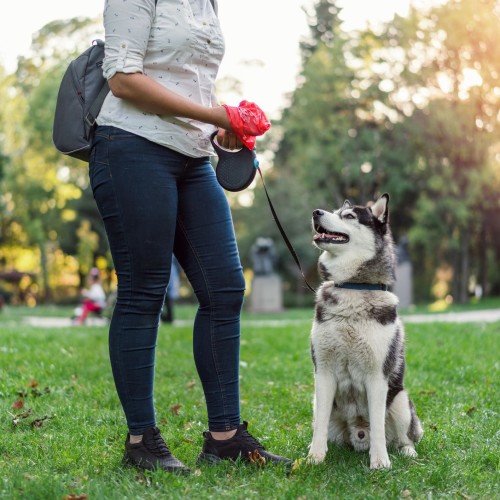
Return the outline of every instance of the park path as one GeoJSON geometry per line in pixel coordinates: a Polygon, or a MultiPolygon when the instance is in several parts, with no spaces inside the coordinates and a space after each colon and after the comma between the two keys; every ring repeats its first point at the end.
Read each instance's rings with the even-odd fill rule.
{"type": "MultiPolygon", "coordinates": [[[[500,322],[500,309],[492,309],[490,310],[482,310],[462,312],[427,314],[413,314],[400,316],[405,323],[437,323],[441,322],[454,323],[483,323],[500,322]]],[[[24,319],[24,323],[32,326],[53,328],[74,326],[70,318],[29,316],[24,319]]],[[[256,326],[277,327],[302,323],[307,324],[312,321],[309,319],[253,319],[243,319],[242,324],[250,326],[256,326]]],[[[89,318],[86,326],[105,326],[109,323],[107,319],[97,318],[89,318]]],[[[192,324],[192,320],[176,320],[174,325],[179,326],[187,326],[192,324]]]]}
{"type": "MultiPolygon", "coordinates": [[[[57,328],[68,327],[73,326],[78,327],[78,325],[74,325],[71,318],[63,317],[50,317],[32,316],[28,316],[23,318],[23,322],[31,326],[52,328],[57,328]]],[[[109,321],[105,318],[87,318],[87,326],[105,326],[109,324],[109,321]]]]}
{"type": "Polygon", "coordinates": [[[405,323],[418,323],[441,322],[461,323],[476,322],[495,322],[500,321],[500,309],[494,309],[490,310],[482,310],[462,312],[439,313],[431,314],[414,314],[401,316],[405,323]]]}

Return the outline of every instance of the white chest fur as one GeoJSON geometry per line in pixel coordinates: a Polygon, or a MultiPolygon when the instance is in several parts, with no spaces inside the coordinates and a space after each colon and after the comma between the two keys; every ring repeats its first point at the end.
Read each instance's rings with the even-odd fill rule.
{"type": "Polygon", "coordinates": [[[349,290],[335,288],[332,282],[325,282],[317,293],[316,312],[311,335],[311,345],[316,370],[331,374],[335,381],[336,389],[336,406],[349,418],[356,414],[367,416],[366,385],[370,378],[382,372],[387,353],[399,322],[396,315],[397,297],[390,292],[349,290]]]}

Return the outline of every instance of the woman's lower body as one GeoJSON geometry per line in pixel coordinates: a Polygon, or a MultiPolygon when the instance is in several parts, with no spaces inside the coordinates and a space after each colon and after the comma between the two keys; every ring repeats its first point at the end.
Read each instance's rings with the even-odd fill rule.
{"type": "Polygon", "coordinates": [[[237,428],[240,423],[238,366],[239,360],[240,316],[245,285],[230,212],[226,197],[218,183],[208,158],[191,158],[114,127],[97,127],[90,163],[90,180],[95,199],[105,226],[118,279],[118,295],[110,327],[109,346],[112,369],[117,390],[131,435],[139,435],[155,425],[153,390],[156,342],[160,315],[170,274],[172,254],[176,256],[192,286],[200,305],[194,323],[193,348],[195,361],[206,399],[210,431],[226,431],[237,428]]]}

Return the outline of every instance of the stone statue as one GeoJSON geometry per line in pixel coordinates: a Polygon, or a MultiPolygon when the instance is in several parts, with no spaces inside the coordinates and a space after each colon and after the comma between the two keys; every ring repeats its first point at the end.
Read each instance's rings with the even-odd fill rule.
{"type": "Polygon", "coordinates": [[[259,237],[251,248],[251,256],[254,274],[258,276],[264,276],[274,274],[277,256],[275,247],[272,239],[270,238],[259,237]]]}

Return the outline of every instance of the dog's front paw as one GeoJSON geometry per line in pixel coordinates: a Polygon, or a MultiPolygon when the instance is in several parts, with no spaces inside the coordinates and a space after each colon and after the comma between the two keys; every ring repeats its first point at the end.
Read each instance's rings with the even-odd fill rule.
{"type": "Polygon", "coordinates": [[[327,445],[319,444],[311,444],[309,451],[308,458],[308,462],[315,464],[319,464],[323,462],[326,456],[327,449],[327,445]]]}
{"type": "Polygon", "coordinates": [[[326,453],[310,453],[307,458],[308,463],[317,464],[315,465],[322,463],[324,460],[326,456],[326,453]]]}
{"type": "Polygon", "coordinates": [[[417,457],[418,454],[417,453],[415,449],[411,446],[407,445],[400,448],[399,451],[402,455],[409,457],[417,457]]]}
{"type": "Polygon", "coordinates": [[[391,463],[388,456],[387,452],[383,453],[381,453],[370,455],[370,468],[373,469],[391,468],[391,463]]]}

